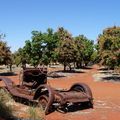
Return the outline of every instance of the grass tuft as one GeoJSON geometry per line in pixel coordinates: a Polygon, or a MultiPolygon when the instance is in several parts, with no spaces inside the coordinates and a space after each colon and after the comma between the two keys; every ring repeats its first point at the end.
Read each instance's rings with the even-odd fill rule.
{"type": "Polygon", "coordinates": [[[44,120],[45,117],[44,112],[42,109],[43,108],[38,108],[33,106],[28,108],[29,119],[32,120],[44,120]]]}
{"type": "Polygon", "coordinates": [[[7,94],[6,93],[3,89],[0,89],[0,117],[4,119],[8,119],[13,118],[12,110],[12,106],[8,104],[5,104],[10,101],[11,101],[11,97],[7,94]]]}

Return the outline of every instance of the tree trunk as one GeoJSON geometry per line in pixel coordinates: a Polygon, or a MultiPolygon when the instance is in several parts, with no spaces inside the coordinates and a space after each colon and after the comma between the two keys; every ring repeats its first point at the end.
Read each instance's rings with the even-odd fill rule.
{"type": "Polygon", "coordinates": [[[71,65],[70,64],[68,65],[69,67],[70,72],[72,69],[71,65]]]}
{"type": "Polygon", "coordinates": [[[73,65],[74,63],[74,70],[76,67],[76,63],[74,61],[73,65]]]}
{"type": "Polygon", "coordinates": [[[66,71],[66,64],[64,62],[64,71],[66,71]]]}
{"type": "Polygon", "coordinates": [[[9,68],[10,66],[10,72],[12,72],[12,64],[10,64],[9,68]]]}
{"type": "Polygon", "coordinates": [[[85,62],[85,66],[89,65],[88,64],[88,62],[85,62]]]}
{"type": "Polygon", "coordinates": [[[78,62],[76,62],[76,63],[76,67],[78,70],[79,66],[78,62]]]}
{"type": "Polygon", "coordinates": [[[76,62],[76,65],[77,69],[81,68],[82,67],[82,63],[80,62],[76,62]]]}
{"type": "Polygon", "coordinates": [[[25,69],[26,69],[26,64],[22,64],[22,68],[25,69]]]}

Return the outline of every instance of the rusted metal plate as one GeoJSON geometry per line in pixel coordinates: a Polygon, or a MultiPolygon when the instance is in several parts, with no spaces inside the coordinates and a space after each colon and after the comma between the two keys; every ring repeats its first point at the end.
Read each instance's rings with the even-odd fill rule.
{"type": "Polygon", "coordinates": [[[61,96],[62,96],[62,100],[66,102],[82,102],[89,101],[89,100],[86,94],[83,92],[70,91],[68,92],[60,92],[61,96]]]}
{"type": "Polygon", "coordinates": [[[29,99],[29,100],[33,99],[33,96],[24,94],[22,94],[22,91],[24,91],[24,89],[21,89],[21,91],[18,91],[16,86],[15,86],[11,80],[12,79],[1,77],[0,79],[3,80],[6,86],[6,88],[10,93],[11,94],[14,96],[17,96],[22,98],[29,99]]]}

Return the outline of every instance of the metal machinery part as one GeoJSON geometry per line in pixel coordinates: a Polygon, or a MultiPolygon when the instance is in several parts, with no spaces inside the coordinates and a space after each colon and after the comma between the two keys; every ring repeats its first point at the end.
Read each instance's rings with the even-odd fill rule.
{"type": "Polygon", "coordinates": [[[44,110],[46,115],[50,113],[54,108],[62,108],[66,107],[71,104],[86,103],[92,108],[93,106],[93,98],[91,90],[88,85],[87,85],[84,83],[76,83],[71,86],[68,90],[57,90],[48,85],[47,84],[47,69],[45,68],[25,68],[27,69],[23,69],[20,73],[20,83],[19,85],[15,85],[10,78],[0,77],[0,80],[3,80],[6,86],[5,87],[6,90],[13,96],[24,98],[30,101],[37,101],[39,106],[40,105],[42,106],[44,110]]]}

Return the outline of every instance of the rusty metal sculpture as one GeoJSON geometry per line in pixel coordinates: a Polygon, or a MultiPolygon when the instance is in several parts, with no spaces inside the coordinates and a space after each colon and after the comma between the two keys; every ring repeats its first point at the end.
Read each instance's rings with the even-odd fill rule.
{"type": "Polygon", "coordinates": [[[92,93],[90,89],[87,84],[81,83],[76,83],[71,86],[69,90],[57,90],[48,85],[47,84],[47,69],[45,68],[25,68],[20,74],[20,84],[15,86],[11,79],[6,78],[2,77],[0,79],[3,80],[6,86],[5,87],[9,93],[13,96],[15,96],[27,99],[30,101],[36,102],[37,101],[39,106],[40,105],[41,105],[45,111],[45,114],[48,114],[53,108],[57,108],[59,109],[63,108],[67,108],[68,105],[73,104],[87,103],[90,107],[93,107],[93,98],[92,93]]]}

